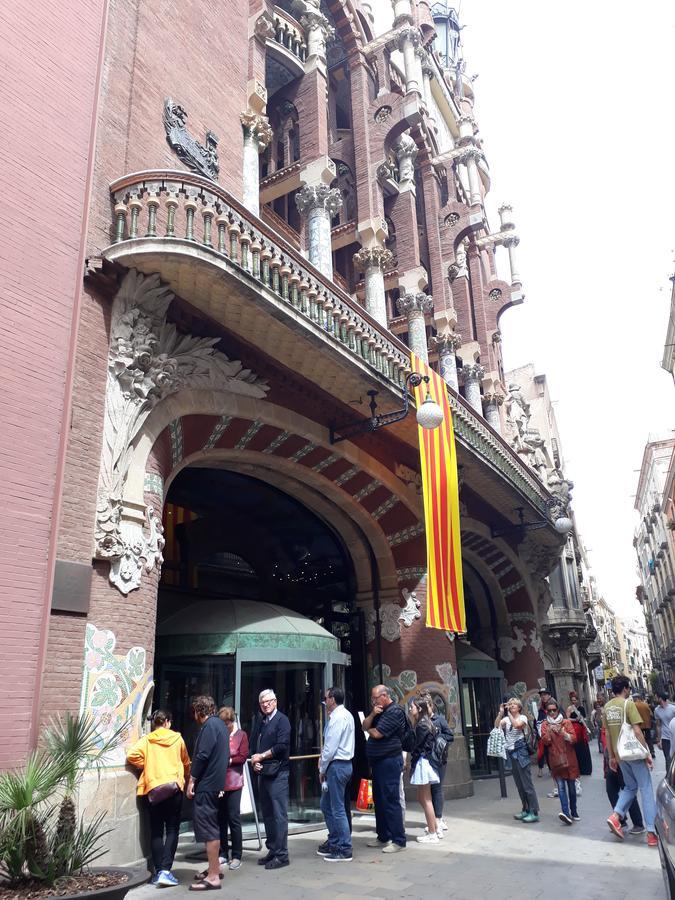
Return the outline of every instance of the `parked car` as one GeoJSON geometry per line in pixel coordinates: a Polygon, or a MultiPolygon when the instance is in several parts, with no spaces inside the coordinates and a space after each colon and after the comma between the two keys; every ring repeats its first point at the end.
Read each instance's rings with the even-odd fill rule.
{"type": "Polygon", "coordinates": [[[660,858],[666,887],[666,896],[671,900],[675,900],[675,758],[674,756],[665,776],[658,786],[656,797],[657,804],[656,825],[660,858]]]}

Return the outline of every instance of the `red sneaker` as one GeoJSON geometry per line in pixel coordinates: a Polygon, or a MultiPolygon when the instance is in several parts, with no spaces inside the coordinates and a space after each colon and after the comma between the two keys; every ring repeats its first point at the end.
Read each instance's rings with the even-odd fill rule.
{"type": "Polygon", "coordinates": [[[656,834],[652,832],[648,832],[647,837],[647,845],[650,847],[658,847],[658,839],[656,834]]]}
{"type": "Polygon", "coordinates": [[[611,831],[619,838],[623,840],[624,838],[624,834],[619,817],[616,813],[612,813],[608,819],[607,818],[607,823],[611,831]]]}

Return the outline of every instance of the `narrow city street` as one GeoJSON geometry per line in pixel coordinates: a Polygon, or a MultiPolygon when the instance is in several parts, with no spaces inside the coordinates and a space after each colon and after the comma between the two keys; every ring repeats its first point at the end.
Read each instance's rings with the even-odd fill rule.
{"type": "MultiPolygon", "coordinates": [[[[391,856],[365,846],[373,834],[374,818],[357,814],[354,819],[354,858],[351,864],[328,864],[314,853],[325,832],[297,835],[290,838],[291,867],[271,873],[256,865],[259,853],[244,852],[244,864],[238,872],[227,871],[222,885],[228,897],[244,900],[265,895],[276,900],[291,898],[347,900],[358,897],[397,899],[498,897],[502,900],[538,900],[573,900],[647,898],[658,900],[666,896],[657,850],[646,847],[645,837],[627,837],[623,845],[611,835],[605,823],[610,810],[604,790],[600,757],[595,753],[593,777],[582,779],[583,793],[579,803],[581,821],[569,828],[558,821],[559,801],[545,797],[553,787],[549,778],[535,779],[541,805],[541,822],[527,827],[513,820],[512,815],[520,807],[511,777],[507,778],[508,799],[500,800],[498,780],[475,782],[475,797],[446,803],[446,820],[450,828],[440,846],[424,846],[414,842],[424,825],[417,804],[411,804],[407,815],[408,847],[405,853],[391,856]]],[[[184,854],[194,848],[186,845],[172,869],[181,885],[171,890],[172,896],[187,897],[190,880],[204,866],[184,860],[184,854]]],[[[128,894],[130,900],[147,900],[158,888],[148,884],[128,894]]],[[[654,785],[664,776],[663,757],[657,752],[654,785]]]]}

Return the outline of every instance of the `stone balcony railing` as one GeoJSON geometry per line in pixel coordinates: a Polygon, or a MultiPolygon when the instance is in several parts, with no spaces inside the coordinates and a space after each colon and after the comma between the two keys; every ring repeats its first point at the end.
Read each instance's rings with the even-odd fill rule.
{"type": "MultiPolygon", "coordinates": [[[[289,318],[299,319],[310,332],[338,346],[399,395],[410,367],[409,348],[375,321],[357,301],[316,270],[284,237],[243,207],[239,201],[215,183],[197,175],[176,171],[152,171],[130,174],[110,184],[115,219],[112,225],[113,243],[102,255],[124,265],[125,258],[156,244],[158,253],[167,252],[169,247],[189,255],[197,244],[218,265],[225,263],[263,294],[272,291],[276,300],[289,307],[289,318]]],[[[536,509],[546,516],[552,497],[534,473],[513,450],[461,397],[448,387],[448,395],[457,440],[510,483],[536,509]]]]}
{"type": "Polygon", "coordinates": [[[548,610],[546,619],[543,623],[543,630],[547,632],[549,638],[554,645],[562,649],[567,648],[582,640],[587,626],[585,614],[582,609],[578,609],[552,606],[548,610]]]}
{"type": "Polygon", "coordinates": [[[288,50],[302,62],[306,61],[307,47],[304,31],[300,25],[287,14],[284,10],[279,7],[275,6],[273,14],[275,35],[273,39],[278,44],[288,50]]]}

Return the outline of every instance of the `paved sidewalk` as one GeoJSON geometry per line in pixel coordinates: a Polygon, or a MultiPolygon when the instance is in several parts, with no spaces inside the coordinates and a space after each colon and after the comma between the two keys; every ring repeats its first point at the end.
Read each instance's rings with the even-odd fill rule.
{"type": "MultiPolygon", "coordinates": [[[[559,900],[634,900],[638,898],[663,899],[665,892],[657,850],[646,847],[645,837],[628,837],[623,844],[611,835],[605,821],[611,811],[604,790],[600,755],[593,753],[594,776],[582,779],[583,794],[579,802],[581,821],[568,828],[558,820],[559,802],[544,796],[553,788],[550,778],[534,778],[541,805],[541,822],[531,825],[520,824],[511,817],[520,807],[511,777],[507,779],[509,799],[500,800],[498,780],[476,782],[475,797],[446,803],[445,816],[449,829],[440,845],[418,845],[414,838],[423,830],[423,818],[416,804],[411,804],[407,813],[408,850],[392,856],[364,846],[373,835],[374,818],[357,814],[354,818],[354,862],[328,864],[314,853],[318,844],[326,837],[325,831],[293,836],[289,839],[290,867],[269,873],[255,863],[261,854],[244,851],[244,864],[236,873],[227,870],[219,896],[244,900],[262,896],[280,900],[316,900],[321,897],[339,900],[367,897],[373,900],[435,900],[497,897],[501,900],[559,900]]],[[[203,865],[178,859],[173,870],[181,886],[164,889],[180,900],[188,898],[188,884],[203,865]]],[[[129,900],[148,900],[158,888],[148,884],[128,894],[129,900]]],[[[654,785],[664,776],[663,756],[657,751],[654,785]]]]}

